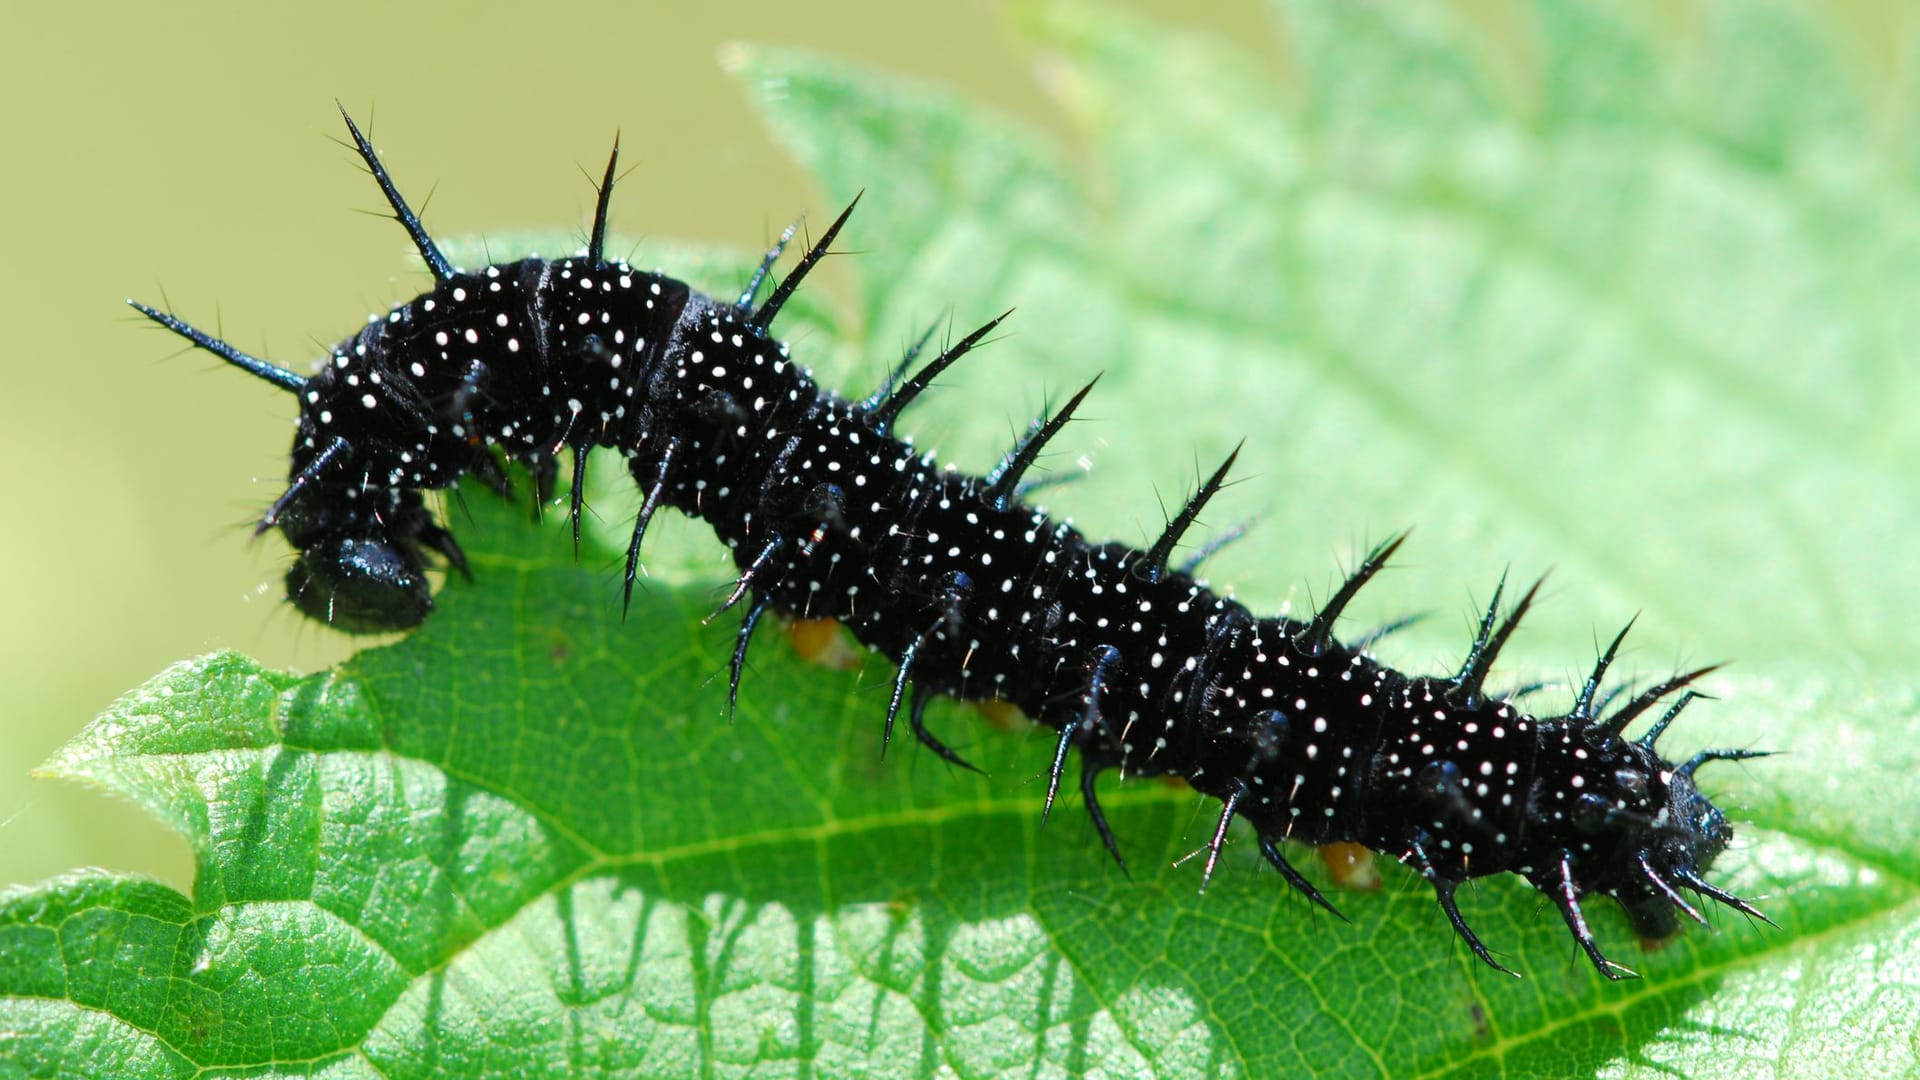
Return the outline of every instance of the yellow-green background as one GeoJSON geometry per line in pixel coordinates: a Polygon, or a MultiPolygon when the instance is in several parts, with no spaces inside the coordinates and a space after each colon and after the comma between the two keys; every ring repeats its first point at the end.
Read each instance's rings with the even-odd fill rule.
{"type": "MultiPolygon", "coordinates": [[[[191,877],[185,844],[129,807],[26,774],[113,698],[172,661],[224,646],[306,671],[343,656],[350,642],[289,616],[280,602],[281,543],[249,541],[245,524],[279,490],[292,413],[287,399],[150,329],[120,304],[127,296],[163,301],[242,346],[302,368],[318,347],[419,286],[397,227],[356,210],[379,209],[378,194],[337,139],[336,96],[370,125],[400,183],[417,201],[433,191],[429,224],[449,237],[519,227],[577,226],[592,203],[589,180],[618,129],[632,170],[615,205],[620,232],[756,246],[799,210],[831,211],[776,148],[715,56],[730,39],[805,45],[939,82],[1066,134],[994,3],[810,3],[782,0],[705,4],[53,5],[12,2],[0,11],[0,110],[4,110],[0,271],[0,461],[6,465],[0,527],[0,825],[0,882],[30,881],[88,863],[154,873],[184,887],[191,877]]],[[[1280,67],[1285,64],[1258,0],[1137,1],[1127,4],[1178,26],[1223,29],[1280,67]]],[[[1884,27],[1897,2],[1847,4],[1861,62],[1891,83],[1900,35],[1884,27]]],[[[1490,53],[1524,73],[1524,48],[1490,53]]],[[[1468,4],[1498,28],[1498,2],[1468,4]]]]}

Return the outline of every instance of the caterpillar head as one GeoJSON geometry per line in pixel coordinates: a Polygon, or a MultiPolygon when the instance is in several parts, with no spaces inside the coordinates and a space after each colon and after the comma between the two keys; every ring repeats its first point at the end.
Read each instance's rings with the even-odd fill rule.
{"type": "Polygon", "coordinates": [[[420,623],[432,609],[429,585],[424,570],[403,548],[379,536],[329,535],[303,549],[285,576],[288,599],[305,615],[350,633],[373,633],[410,628],[420,623]]]}
{"type": "MultiPolygon", "coordinates": [[[[1733,831],[1724,812],[1698,788],[1694,772],[1702,765],[1715,760],[1743,760],[1766,755],[1763,751],[1707,748],[1678,766],[1653,758],[1667,787],[1663,807],[1654,825],[1633,830],[1632,840],[1638,846],[1622,884],[1615,892],[1643,938],[1656,941],[1675,933],[1680,913],[1701,924],[1707,921],[1696,907],[1686,902],[1677,890],[1684,889],[1772,925],[1772,921],[1748,901],[1705,881],[1704,873],[1730,843],[1733,831]]],[[[1651,736],[1637,744],[1651,752],[1651,736]]],[[[1673,711],[1685,705],[1685,697],[1673,711]]]]}
{"type": "Polygon", "coordinates": [[[339,501],[296,500],[279,516],[279,527],[298,553],[285,578],[288,600],[305,615],[348,633],[380,633],[407,629],[420,624],[433,609],[427,550],[438,551],[464,574],[465,562],[451,536],[435,522],[416,491],[387,492],[378,511],[351,504],[342,508],[339,501]]]}
{"type": "Polygon", "coordinates": [[[1677,894],[1676,885],[1697,889],[1707,869],[1727,847],[1733,833],[1724,813],[1701,792],[1690,775],[1680,775],[1668,766],[1669,779],[1662,809],[1651,825],[1629,825],[1625,839],[1626,865],[1620,869],[1624,879],[1616,893],[1642,939],[1660,940],[1676,932],[1680,912],[1699,919],[1698,911],[1677,894]]]}
{"type": "MultiPolygon", "coordinates": [[[[1708,749],[1677,765],[1662,759],[1653,743],[1682,709],[1700,695],[1690,692],[1681,697],[1654,728],[1636,741],[1620,740],[1614,723],[1593,723],[1582,731],[1595,767],[1584,771],[1584,789],[1566,812],[1571,835],[1582,838],[1571,846],[1573,886],[1579,891],[1611,894],[1621,902],[1642,938],[1657,941],[1675,932],[1680,914],[1703,924],[1705,917],[1680,891],[1686,890],[1764,920],[1765,916],[1746,901],[1708,883],[1703,874],[1729,845],[1733,831],[1724,812],[1701,791],[1694,777],[1699,766],[1714,760],[1739,760],[1762,755],[1756,751],[1708,749]]],[[[1554,884],[1550,879],[1539,886],[1550,891],[1554,884]]]]}

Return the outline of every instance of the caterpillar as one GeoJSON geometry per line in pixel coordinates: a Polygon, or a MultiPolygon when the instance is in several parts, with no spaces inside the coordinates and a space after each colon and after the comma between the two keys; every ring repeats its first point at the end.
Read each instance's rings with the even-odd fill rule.
{"type": "Polygon", "coordinates": [[[354,147],[433,277],[433,287],[339,341],[309,377],[248,354],[167,312],[129,299],[146,318],[299,400],[288,482],[255,531],[278,529],[297,554],[284,579],[290,603],[305,615],[351,633],[409,629],[433,611],[429,568],[439,562],[471,577],[460,546],[423,497],[470,475],[505,493],[509,462],[528,466],[543,499],[556,485],[562,452],[571,457],[570,516],[577,551],[590,449],[618,449],[643,496],[625,555],[623,602],[630,603],[648,523],[666,506],[706,521],[729,550],[739,574],[720,611],[740,608],[726,701],[734,709],[751,640],[766,613],[836,621],[895,664],[882,738],[887,745],[902,711],[916,739],[944,760],[971,769],[924,721],[932,697],[1008,702],[1055,734],[1041,816],[1050,814],[1077,750],[1081,799],[1107,852],[1126,866],[1095,789],[1102,773],[1176,777],[1222,804],[1200,875],[1205,888],[1236,818],[1250,824],[1266,861],[1311,904],[1345,918],[1284,854],[1281,842],[1353,842],[1400,860],[1430,884],[1453,931],[1482,963],[1509,974],[1462,916],[1456,890],[1470,878],[1514,872],[1547,896],[1598,973],[1611,980],[1637,976],[1602,954],[1582,904],[1611,896],[1647,939],[1673,934],[1681,916],[1706,922],[1691,893],[1764,921],[1757,908],[1704,876],[1732,839],[1732,825],[1694,781],[1703,764],[1758,756],[1758,751],[1709,748],[1675,764],[1655,746],[1713,667],[1681,671],[1635,692],[1606,679],[1631,622],[1605,647],[1565,714],[1535,717],[1484,686],[1497,657],[1538,594],[1538,582],[1503,610],[1504,578],[1457,673],[1419,676],[1388,668],[1369,652],[1380,632],[1347,642],[1334,633],[1344,608],[1402,546],[1404,533],[1373,548],[1311,619],[1258,615],[1195,579],[1200,557],[1175,566],[1172,553],[1234,466],[1238,448],[1199,486],[1149,549],[1092,540],[1025,501],[1024,474],[1093,389],[1093,382],[1037,421],[984,476],[945,468],[894,431],[905,408],[1001,324],[997,317],[920,364],[930,330],[872,394],[849,399],[822,388],[770,332],[775,319],[848,222],[851,204],[768,290],[795,229],[780,236],[731,302],[606,256],[607,220],[620,149],[609,155],[585,248],[573,258],[530,258],[469,271],[452,266],[404,199],[367,138],[342,109],[354,147]],[[1625,729],[1660,704],[1666,708],[1636,739],[1625,729]]]}

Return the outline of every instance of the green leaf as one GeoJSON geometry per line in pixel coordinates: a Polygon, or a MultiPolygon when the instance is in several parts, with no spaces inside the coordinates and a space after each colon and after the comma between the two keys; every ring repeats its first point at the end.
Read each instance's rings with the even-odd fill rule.
{"type": "MultiPolygon", "coordinates": [[[[914,413],[915,433],[967,469],[982,467],[1040,399],[1108,371],[1077,436],[1095,465],[1083,483],[1048,496],[1092,533],[1138,540],[1158,527],[1158,509],[1244,434],[1243,481],[1212,512],[1263,519],[1211,568],[1260,611],[1321,596],[1355,541],[1414,523],[1408,566],[1369,592],[1355,626],[1422,608],[1464,613],[1502,570],[1556,569],[1551,597],[1511,650],[1510,678],[1566,676],[1635,609],[1638,668],[1659,674],[1680,650],[1739,659],[1671,740],[1786,751],[1708,775],[1742,837],[1714,877],[1762,901],[1779,930],[1724,918],[1640,956],[1618,911],[1595,911],[1603,944],[1648,977],[1610,986],[1572,959],[1564,928],[1514,879],[1479,882],[1467,915],[1525,981],[1478,968],[1452,940],[1429,895],[1389,863],[1381,892],[1335,894],[1353,926],[1314,916],[1238,837],[1205,898],[1191,862],[1214,812],[1182,790],[1128,783],[1106,799],[1135,876],[1111,869],[1084,820],[1036,826],[1047,738],[993,730],[956,705],[930,719],[992,778],[958,775],[911,745],[878,755],[887,663],[836,673],[799,661],[769,632],[731,726],[722,713],[732,618],[703,626],[727,569],[697,524],[649,546],[650,584],[622,624],[613,567],[632,496],[607,460],[593,545],[576,564],[564,534],[478,492],[455,521],[479,583],[450,582],[422,631],[302,679],[227,654],[181,664],[117,704],[46,767],[136,800],[189,836],[200,861],[193,895],[95,872],[0,897],[0,1080],[32,1075],[1110,1075],[1893,1074],[1915,1070],[1915,943],[1920,697],[1916,584],[1900,542],[1918,524],[1912,304],[1920,276],[1911,162],[1883,131],[1828,24],[1783,1],[1709,1],[1687,40],[1591,0],[1524,3],[1522,75],[1489,61],[1489,39],[1436,7],[1293,0],[1279,7],[1291,78],[1221,41],[1184,39],[1076,4],[1021,7],[1044,76],[1082,125],[1090,161],[964,102],[808,55],[745,48],[729,57],[779,134],[837,200],[864,186],[852,311],[814,306],[781,324],[832,386],[864,388],[935,315],[980,321],[1018,302],[1008,333],[914,413]]],[[[1392,643],[1395,660],[1426,671],[1458,661],[1465,617],[1439,617],[1392,643]]],[[[724,293],[741,269],[723,258],[698,272],[724,293]]]]}

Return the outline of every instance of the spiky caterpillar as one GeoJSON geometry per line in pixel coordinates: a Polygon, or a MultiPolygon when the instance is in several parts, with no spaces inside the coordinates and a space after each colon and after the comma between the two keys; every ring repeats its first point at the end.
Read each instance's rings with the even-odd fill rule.
{"type": "Polygon", "coordinates": [[[1201,876],[1209,878],[1234,818],[1250,823],[1266,859],[1311,902],[1339,913],[1286,859],[1278,842],[1356,842],[1399,859],[1431,882],[1451,926],[1481,960],[1503,971],[1460,914],[1455,890],[1470,877],[1517,872],[1550,898],[1597,969],[1609,979],[1633,974],[1601,954],[1581,909],[1589,895],[1615,896],[1647,937],[1671,933],[1678,912],[1702,920],[1683,889],[1759,917],[1754,907],[1704,880],[1732,829],[1693,781],[1704,762],[1753,756],[1742,750],[1705,750],[1679,765],[1661,758],[1654,743],[1696,694],[1687,687],[1710,668],[1683,672],[1618,702],[1603,686],[1625,631],[1605,650],[1565,716],[1533,717],[1482,690],[1488,671],[1535,596],[1536,584],[1503,615],[1497,589],[1462,669],[1447,677],[1403,675],[1333,635],[1340,612],[1401,544],[1398,537],[1374,549],[1314,618],[1258,617],[1169,563],[1175,546],[1225,480],[1232,456],[1203,484],[1149,550],[1096,542],[1023,502],[1022,476],[1093,386],[1041,421],[984,477],[948,470],[892,433],[901,411],[1000,322],[993,320],[914,372],[918,345],[879,391],[855,401],[824,391],[767,331],[847,219],[850,206],[764,300],[758,297],[788,238],[773,247],[741,297],[729,304],[603,256],[614,160],[608,161],[586,250],[573,259],[529,259],[468,272],[451,267],[404,201],[352,119],[346,121],[359,152],[435,278],[434,287],[338,344],[311,378],[274,366],[144,304],[138,310],[204,349],[298,396],[302,410],[287,487],[259,524],[279,528],[299,554],[286,576],[290,600],[306,614],[353,633],[413,627],[433,608],[426,569],[435,554],[465,573],[461,550],[421,497],[471,474],[504,489],[503,458],[528,465],[545,491],[564,449],[573,457],[570,509],[577,545],[589,449],[618,448],[644,495],[626,556],[625,591],[630,598],[646,528],[663,505],[708,521],[741,571],[723,610],[744,603],[727,695],[734,704],[752,634],[766,612],[839,620],[896,666],[884,737],[904,709],[915,736],[947,761],[971,768],[923,723],[932,696],[1008,701],[1057,734],[1044,807],[1049,813],[1076,748],[1083,800],[1108,851],[1121,857],[1095,792],[1102,771],[1176,776],[1223,803],[1201,876]],[[1671,705],[1637,740],[1623,736],[1629,723],[1671,697],[1671,705]]]}

